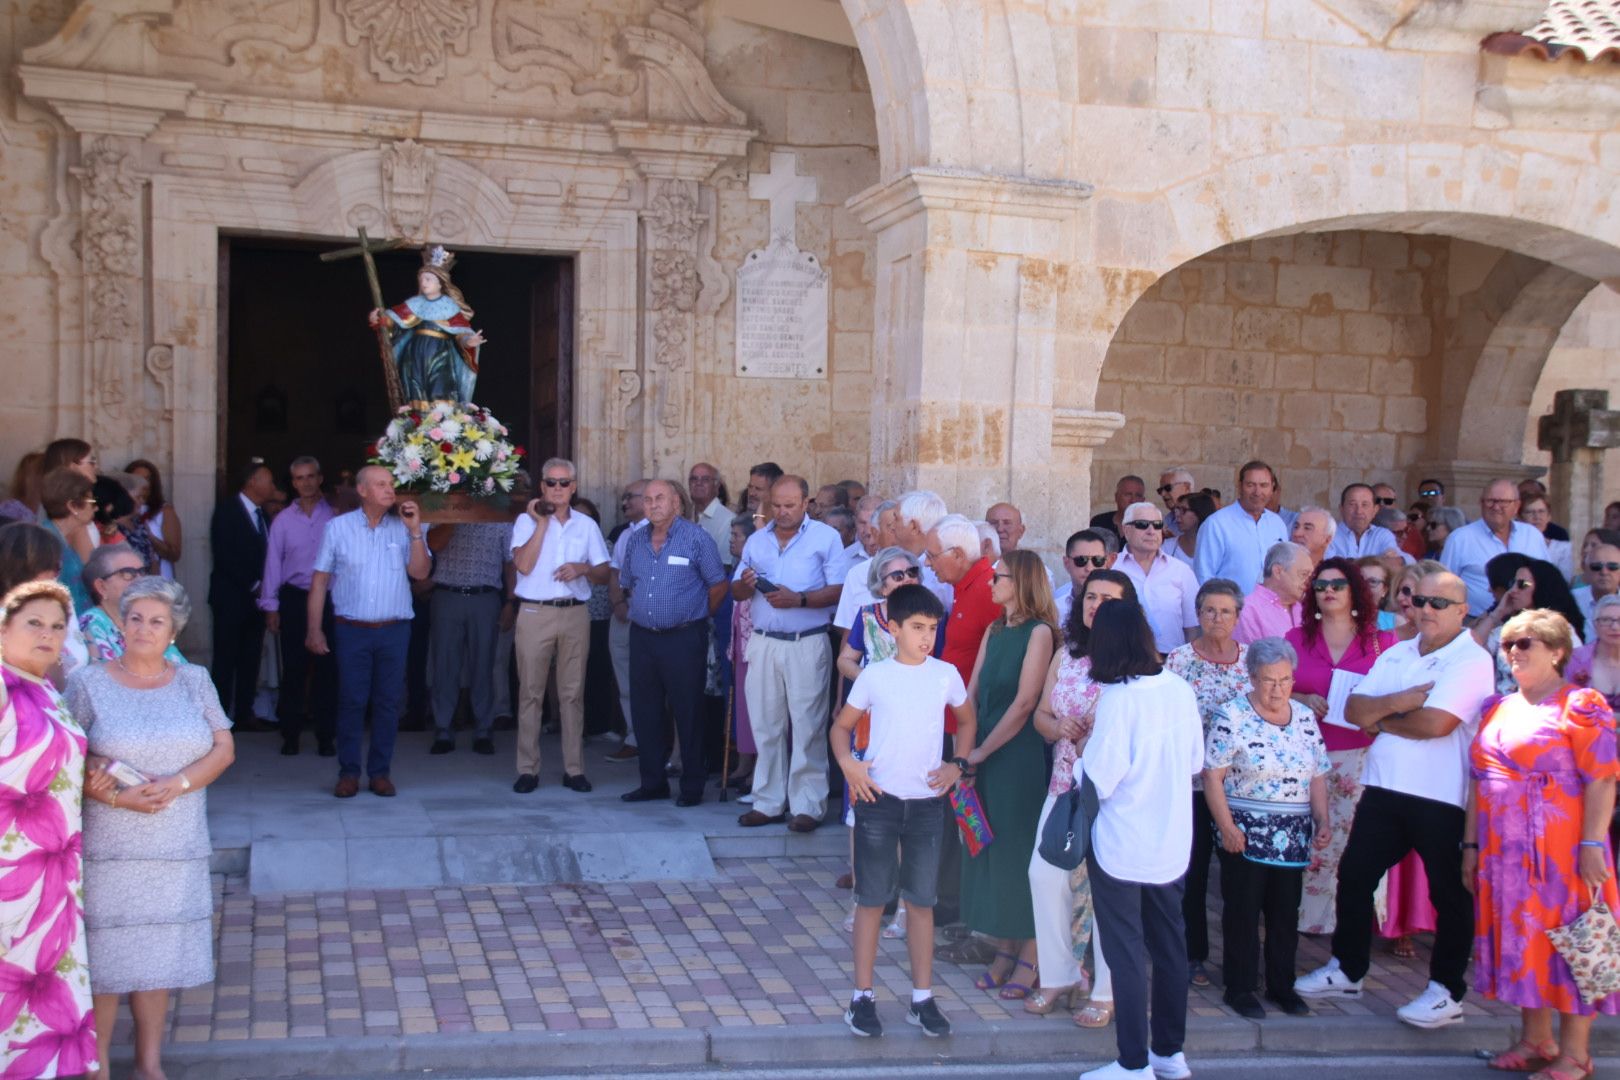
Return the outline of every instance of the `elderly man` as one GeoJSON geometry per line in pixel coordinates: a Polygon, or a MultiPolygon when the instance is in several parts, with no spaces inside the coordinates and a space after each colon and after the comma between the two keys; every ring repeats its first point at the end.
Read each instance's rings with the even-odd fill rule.
{"type": "Polygon", "coordinates": [[[1097,514],[1090,520],[1089,527],[1093,529],[1106,529],[1112,532],[1123,541],[1123,516],[1125,509],[1131,505],[1144,501],[1146,493],[1145,481],[1141,477],[1134,475],[1127,475],[1120,478],[1114,491],[1115,511],[1097,514]]]}
{"type": "Polygon", "coordinates": [[[841,487],[836,484],[825,484],[819,488],[816,494],[810,501],[810,514],[817,520],[822,520],[827,511],[836,508],[849,508],[848,493],[841,487]]]}
{"type": "Polygon", "coordinates": [[[681,760],[679,808],[701,804],[706,775],[701,718],[710,616],[723,599],[727,580],[714,545],[702,529],[680,516],[680,496],[672,483],[656,479],[647,485],[644,501],[648,526],[631,533],[613,593],[629,600],[633,714],[637,718],[640,785],[620,798],[629,803],[668,798],[669,722],[672,717],[681,760]]]}
{"type": "Polygon", "coordinates": [[[736,603],[750,602],[754,633],[747,646],[746,702],[758,752],[753,789],[754,807],[738,819],[741,826],[755,827],[787,820],[790,831],[809,833],[821,825],[828,795],[827,738],[833,657],[827,628],[841,593],[841,581],[828,575],[839,566],[843,549],[835,530],[808,517],[808,484],[800,477],[785,474],[769,491],[773,525],[755,532],[747,541],[731,590],[736,603]]]}
{"type": "Polygon", "coordinates": [[[1439,560],[1448,570],[1462,578],[1468,589],[1469,616],[1478,618],[1494,605],[1485,571],[1486,564],[1492,557],[1507,552],[1516,552],[1545,561],[1549,555],[1543,535],[1532,526],[1516,520],[1520,505],[1517,485],[1509,479],[1498,479],[1488,485],[1480,499],[1481,518],[1452,531],[1447,538],[1439,560]]]}
{"type": "Polygon", "coordinates": [[[1399,508],[1400,501],[1399,495],[1393,486],[1387,483],[1380,482],[1373,485],[1373,490],[1375,502],[1380,510],[1384,508],[1399,508]]]}
{"type": "Polygon", "coordinates": [[[1407,1024],[1429,1029],[1460,1022],[1473,936],[1474,908],[1461,874],[1461,852],[1469,787],[1468,752],[1485,698],[1494,693],[1493,660],[1463,627],[1469,588],[1451,572],[1424,576],[1412,596],[1419,636],[1385,650],[1348,699],[1344,719],[1374,737],[1365,762],[1361,797],[1339,867],[1335,929],[1329,963],[1296,981],[1295,991],[1311,999],[1359,997],[1369,967],[1375,892],[1385,873],[1415,849],[1423,863],[1437,923],[1427,989],[1396,1013],[1407,1024]]]}
{"type": "Polygon", "coordinates": [[[1093,530],[1088,528],[1072,534],[1066,541],[1064,563],[1068,579],[1054,591],[1060,629],[1068,624],[1074,598],[1083,594],[1085,583],[1093,571],[1113,567],[1118,550],[1117,537],[1109,530],[1093,530]]]}
{"type": "Polygon", "coordinates": [[[1126,549],[1115,562],[1114,568],[1131,578],[1160,652],[1166,654],[1195,637],[1198,631],[1196,597],[1199,586],[1191,567],[1163,552],[1164,515],[1150,503],[1144,502],[1127,507],[1124,517],[1126,549]]]}
{"type": "Polygon", "coordinates": [[[1303,597],[1315,566],[1308,551],[1298,544],[1282,542],[1268,549],[1263,563],[1264,579],[1246,598],[1232,637],[1240,644],[1248,644],[1266,637],[1281,637],[1300,624],[1303,597]]]}
{"type": "Polygon", "coordinates": [[[687,486],[696,515],[696,522],[710,538],[716,547],[723,565],[730,567],[730,528],[735,515],[719,498],[721,479],[716,467],[706,462],[699,462],[690,468],[687,479],[687,486]]]}
{"type": "Polygon", "coordinates": [[[483,755],[495,754],[492,734],[495,715],[494,660],[503,610],[503,596],[510,596],[514,576],[511,570],[510,525],[492,522],[455,524],[432,529],[428,543],[434,558],[429,634],[433,685],[430,699],[436,735],[429,753],[444,754],[454,751],[453,722],[460,699],[462,671],[470,672],[468,691],[474,724],[473,752],[483,755]]]}
{"type": "Polygon", "coordinates": [[[845,491],[849,504],[853,506],[868,495],[868,490],[866,484],[858,480],[850,479],[845,479],[837,482],[837,486],[845,491]]]}
{"type": "Polygon", "coordinates": [[[1194,473],[1183,465],[1163,471],[1160,475],[1156,492],[1160,497],[1165,509],[1166,536],[1179,536],[1173,511],[1177,499],[1191,493],[1195,486],[1194,473]]]}
{"type": "Polygon", "coordinates": [[[1261,580],[1266,552],[1275,545],[1287,541],[1288,529],[1281,516],[1266,508],[1276,489],[1273,471],[1264,461],[1249,461],[1238,472],[1238,501],[1222,508],[1205,520],[1198,533],[1194,564],[1195,577],[1202,583],[1218,577],[1232,580],[1242,589],[1251,589],[1261,580]]]}
{"type": "Polygon", "coordinates": [[[1017,549],[1026,530],[1021,511],[1011,503],[1001,502],[992,506],[986,511],[985,520],[994,530],[998,539],[999,553],[1017,549]]]}
{"type": "MultiPolygon", "coordinates": [[[[614,606],[609,626],[609,650],[626,729],[624,738],[620,746],[604,755],[606,761],[616,764],[639,761],[632,707],[629,654],[629,624],[628,603],[621,601],[614,606]]],[[[614,538],[610,562],[610,579],[622,569],[624,552],[631,532],[646,526],[644,499],[645,487],[651,480],[641,479],[626,486],[620,502],[622,525],[614,538]]]]}
{"type": "Polygon", "coordinates": [[[1382,556],[1399,548],[1398,540],[1389,530],[1373,522],[1379,508],[1372,485],[1357,482],[1347,485],[1341,492],[1340,513],[1342,526],[1336,530],[1328,549],[1328,556],[1355,559],[1367,556],[1382,556]]]}
{"type": "Polygon", "coordinates": [[[1313,565],[1319,564],[1328,554],[1328,550],[1337,530],[1337,523],[1328,511],[1320,507],[1306,506],[1298,512],[1290,532],[1290,541],[1303,547],[1309,552],[1313,565]]]}
{"type": "Polygon", "coordinates": [[[904,494],[900,497],[895,536],[896,544],[922,560],[922,584],[932,590],[949,612],[953,601],[953,595],[950,586],[942,581],[925,556],[929,534],[947,513],[947,507],[943,499],[933,491],[920,490],[904,494]]]}
{"type": "MultiPolygon", "coordinates": [[[[858,501],[856,516],[859,553],[848,562],[838,606],[833,621],[834,628],[847,635],[860,608],[874,600],[866,585],[870,560],[882,548],[895,545],[895,527],[899,503],[876,496],[864,496],[858,501]]],[[[851,558],[851,550],[846,547],[845,556],[851,558]]]]}
{"type": "MultiPolygon", "coordinates": [[[[305,456],[292,460],[289,474],[297,500],[271,522],[258,604],[265,615],[266,629],[280,639],[283,670],[278,705],[283,755],[297,755],[307,706],[314,722],[319,755],[335,756],[336,667],[332,656],[312,656],[305,648],[307,599],[315,561],[326,527],[335,515],[322,492],[322,472],[317,458],[305,456]],[[306,687],[314,693],[306,702],[306,687]]],[[[332,634],[332,608],[328,599],[322,619],[323,631],[332,634]]]]}
{"type": "Polygon", "coordinates": [[[1620,592],[1620,547],[1604,543],[1595,547],[1592,554],[1580,569],[1580,578],[1588,587],[1574,590],[1575,599],[1589,628],[1597,601],[1607,596],[1620,592]]]}
{"type": "Polygon", "coordinates": [[[318,656],[334,654],[338,673],[337,742],[339,777],[333,795],[348,799],[358,794],[362,744],[369,706],[371,739],[365,765],[372,793],[391,798],[397,791],[389,776],[406,678],[406,660],[413,614],[410,580],[426,580],[432,568],[417,504],[412,500],[399,501],[397,515],[388,512],[397,503],[393,477],[386,468],[373,465],[362,468],[355,479],[360,508],[333,518],[324,531],[313,568],[306,606],[306,648],[318,656]],[[333,643],[329,646],[322,625],[329,585],[335,613],[333,643]]]}

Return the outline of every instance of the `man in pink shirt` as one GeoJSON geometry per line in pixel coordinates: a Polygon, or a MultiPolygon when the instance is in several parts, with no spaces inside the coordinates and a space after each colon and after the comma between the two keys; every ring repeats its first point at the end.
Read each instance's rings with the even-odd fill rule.
{"type": "Polygon", "coordinates": [[[1313,569],[1313,563],[1307,548],[1291,542],[1274,544],[1266,553],[1263,565],[1263,581],[1246,598],[1232,638],[1240,644],[1248,644],[1266,637],[1281,637],[1300,624],[1302,599],[1313,569]]]}

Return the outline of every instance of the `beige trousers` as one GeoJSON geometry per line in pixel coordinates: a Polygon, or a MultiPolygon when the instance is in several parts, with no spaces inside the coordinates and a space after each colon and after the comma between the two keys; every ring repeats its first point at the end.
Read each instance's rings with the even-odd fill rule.
{"type": "Polygon", "coordinates": [[[744,690],[758,754],[753,783],[754,809],[772,817],[786,811],[822,820],[828,797],[828,726],[831,691],[832,656],[828,634],[820,632],[793,642],[769,638],[755,632],[746,645],[747,672],[744,690]]]}
{"type": "Polygon", "coordinates": [[[516,758],[517,774],[539,775],[540,768],[540,733],[542,722],[542,708],[553,659],[557,668],[557,694],[560,718],[564,772],[570,775],[583,775],[583,696],[590,637],[589,608],[583,604],[562,608],[523,602],[517,619],[514,643],[519,675],[519,698],[516,758]]]}

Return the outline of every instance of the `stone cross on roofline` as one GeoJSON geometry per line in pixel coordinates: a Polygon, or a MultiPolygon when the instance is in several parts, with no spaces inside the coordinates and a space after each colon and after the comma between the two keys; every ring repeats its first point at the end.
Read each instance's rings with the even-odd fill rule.
{"type": "Polygon", "coordinates": [[[1538,448],[1551,452],[1552,464],[1548,478],[1548,492],[1553,516],[1566,522],[1573,543],[1578,544],[1592,524],[1601,522],[1603,490],[1603,451],[1620,445],[1620,411],[1610,410],[1608,391],[1592,389],[1557,390],[1552,411],[1538,420],[1538,448]]]}
{"type": "Polygon", "coordinates": [[[783,239],[796,248],[796,204],[814,202],[818,196],[818,183],[815,177],[798,176],[796,169],[796,155],[791,152],[775,151],[770,154],[770,171],[766,173],[751,173],[749,177],[749,199],[759,201],[767,201],[770,205],[770,244],[783,239]]]}

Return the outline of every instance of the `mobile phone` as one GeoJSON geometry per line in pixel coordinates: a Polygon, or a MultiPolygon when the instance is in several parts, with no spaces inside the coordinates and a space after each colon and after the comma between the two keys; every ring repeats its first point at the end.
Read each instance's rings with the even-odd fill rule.
{"type": "Polygon", "coordinates": [[[780,587],[761,576],[756,578],[755,585],[756,591],[767,595],[778,590],[780,587]]]}

